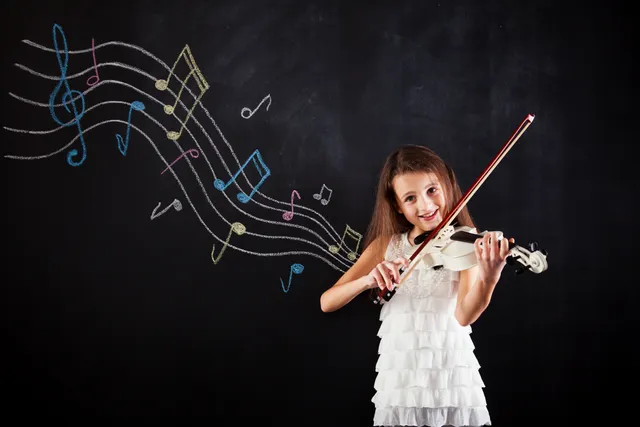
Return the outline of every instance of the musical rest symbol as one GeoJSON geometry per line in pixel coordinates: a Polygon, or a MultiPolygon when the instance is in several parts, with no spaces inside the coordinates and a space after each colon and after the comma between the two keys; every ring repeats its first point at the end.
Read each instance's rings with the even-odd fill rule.
{"type": "Polygon", "coordinates": [[[294,214],[293,209],[293,202],[294,194],[297,195],[298,199],[300,199],[301,198],[299,194],[296,190],[293,190],[291,194],[291,211],[284,212],[282,216],[284,220],[290,221],[293,217],[294,214]]]}
{"type": "Polygon", "coordinates": [[[92,86],[96,84],[100,81],[97,65],[95,53],[95,45],[93,37],[92,40],[92,52],[94,64],[94,67],[95,75],[89,77],[86,82],[88,86],[92,86]]]}
{"type": "Polygon", "coordinates": [[[282,288],[285,293],[288,293],[289,290],[291,285],[292,277],[293,273],[298,274],[298,275],[302,273],[304,269],[304,265],[297,263],[295,263],[291,265],[290,270],[289,280],[287,288],[285,289],[284,283],[280,277],[280,279],[282,288]]]}
{"type": "Polygon", "coordinates": [[[347,224],[339,245],[338,246],[332,245],[329,246],[329,251],[334,254],[338,253],[343,244],[345,244],[344,241],[346,235],[354,239],[357,239],[356,249],[348,253],[348,258],[353,261],[356,257],[356,254],[358,250],[360,242],[362,238],[362,235],[354,230],[347,224]]]}
{"type": "Polygon", "coordinates": [[[331,198],[332,192],[332,190],[328,188],[325,184],[322,184],[322,186],[320,192],[313,195],[313,199],[320,200],[322,196],[324,189],[328,189],[329,195],[328,199],[323,199],[321,200],[321,204],[326,206],[329,202],[331,198]]]}
{"type": "Polygon", "coordinates": [[[246,119],[249,119],[260,107],[268,98],[269,102],[266,107],[266,111],[268,111],[271,104],[271,99],[270,94],[263,98],[263,99],[253,111],[250,109],[246,107],[242,108],[241,112],[241,116],[246,119]],[[249,113],[246,117],[245,114],[247,112],[249,113]]]}
{"type": "Polygon", "coordinates": [[[123,156],[125,156],[128,149],[130,132],[132,110],[141,111],[145,110],[145,105],[139,101],[133,101],[130,105],[128,116],[126,135],[125,142],[123,142],[123,138],[120,134],[116,134],[117,144],[119,149],[123,156]]]}
{"type": "Polygon", "coordinates": [[[224,245],[217,257],[214,258],[215,244],[213,245],[211,253],[211,257],[214,264],[217,264],[224,252],[233,233],[236,233],[239,237],[246,232],[246,227],[242,223],[238,222],[234,222],[231,226],[229,233],[224,243],[224,245]]]}
{"type": "Polygon", "coordinates": [[[183,130],[191,116],[193,111],[203,95],[209,89],[209,85],[203,75],[197,66],[189,46],[185,46],[177,58],[166,80],[160,79],[155,82],[155,87],[159,90],[163,91],[167,89],[169,82],[180,59],[184,59],[190,70],[191,70],[182,84],[175,101],[173,105],[164,105],[164,112],[169,115],[174,114],[175,108],[188,81],[193,76],[199,88],[200,93],[195,100],[178,132],[172,131],[167,132],[168,139],[173,140],[178,140],[183,130]]]}
{"type": "Polygon", "coordinates": [[[67,155],[67,162],[73,166],[78,166],[82,164],[86,158],[86,146],[80,121],[85,112],[85,99],[83,93],[79,91],[71,89],[66,77],[69,56],[66,37],[62,29],[58,24],[54,24],[53,29],[53,42],[57,59],[61,73],[60,78],[54,89],[50,94],[49,105],[50,114],[55,122],[64,127],[77,125],[80,140],[82,147],[82,156],[79,162],[75,162],[71,159],[78,155],[78,151],[72,148],[67,155]],[[64,84],[65,90],[61,98],[61,103],[67,112],[71,113],[70,104],[73,111],[74,119],[68,122],[64,122],[59,119],[54,109],[57,95],[64,84]],[[62,40],[64,48],[64,60],[61,56],[58,46],[58,33],[62,40]],[[79,112],[75,102],[78,97],[81,101],[81,107],[79,112]]]}
{"type": "Polygon", "coordinates": [[[235,181],[237,177],[244,169],[251,159],[252,160],[261,177],[260,181],[253,189],[248,197],[244,192],[239,192],[237,195],[238,200],[243,203],[247,203],[270,174],[270,170],[264,163],[261,157],[259,150],[255,150],[253,154],[249,157],[237,172],[233,176],[226,184],[220,179],[214,179],[214,187],[223,192],[231,183],[235,181]],[[256,161],[256,157],[260,164],[265,171],[264,174],[260,171],[260,167],[256,161]]]}
{"type": "Polygon", "coordinates": [[[151,220],[153,220],[163,214],[172,207],[174,207],[176,211],[178,211],[182,210],[182,206],[181,202],[177,199],[174,199],[174,201],[161,211],[158,213],[156,213],[161,204],[161,202],[159,202],[157,206],[154,209],[151,215],[151,220]]]}
{"type": "Polygon", "coordinates": [[[161,172],[161,174],[163,174],[175,163],[181,158],[188,154],[193,158],[198,158],[199,154],[198,150],[192,148],[186,151],[178,157],[161,172]]]}

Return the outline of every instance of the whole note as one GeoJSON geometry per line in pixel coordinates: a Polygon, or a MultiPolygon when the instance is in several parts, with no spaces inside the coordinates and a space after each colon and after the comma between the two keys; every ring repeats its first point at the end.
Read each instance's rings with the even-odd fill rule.
{"type": "Polygon", "coordinates": [[[97,65],[95,53],[95,45],[93,37],[92,39],[92,52],[94,64],[94,67],[95,75],[91,76],[87,79],[87,84],[88,86],[92,86],[96,84],[100,81],[97,65]]]}
{"type": "Polygon", "coordinates": [[[298,199],[300,199],[301,198],[299,194],[296,190],[293,190],[291,194],[291,211],[284,212],[282,216],[284,220],[290,221],[293,217],[294,214],[293,209],[293,202],[294,194],[297,195],[298,199]]]}
{"type": "Polygon", "coordinates": [[[284,283],[280,277],[280,279],[282,288],[285,293],[288,293],[289,290],[291,285],[292,277],[293,273],[297,274],[298,275],[302,273],[304,269],[304,265],[297,263],[295,263],[291,265],[289,279],[287,288],[285,289],[284,283]]]}
{"type": "Polygon", "coordinates": [[[145,105],[139,101],[133,101],[130,105],[128,117],[125,142],[123,142],[123,138],[120,134],[116,134],[117,144],[119,149],[123,156],[125,156],[128,149],[130,132],[132,110],[141,111],[145,110],[145,105]]]}
{"type": "Polygon", "coordinates": [[[82,152],[81,159],[77,162],[71,159],[79,154],[76,149],[71,149],[67,156],[67,162],[73,166],[79,166],[86,160],[86,144],[84,140],[83,133],[80,123],[85,111],[85,99],[83,93],[79,91],[71,89],[66,77],[69,56],[66,38],[62,29],[58,24],[54,24],[53,29],[53,40],[54,48],[61,73],[59,80],[49,98],[49,106],[50,114],[54,121],[60,125],[65,127],[75,125],[77,126],[82,147],[82,152]],[[73,112],[74,119],[67,122],[59,119],[54,109],[55,105],[55,101],[63,85],[65,90],[61,98],[61,103],[67,112],[73,112]],[[58,37],[61,36],[64,48],[62,52],[64,55],[62,58],[58,43],[58,37]],[[80,98],[81,104],[80,112],[76,105],[76,99],[80,98]]]}
{"type": "Polygon", "coordinates": [[[242,108],[241,112],[241,116],[246,119],[249,119],[260,107],[268,98],[269,102],[265,109],[268,111],[271,104],[271,99],[270,95],[267,95],[258,105],[253,111],[250,109],[246,107],[242,108]],[[246,112],[250,113],[249,114],[245,116],[246,112]]]}

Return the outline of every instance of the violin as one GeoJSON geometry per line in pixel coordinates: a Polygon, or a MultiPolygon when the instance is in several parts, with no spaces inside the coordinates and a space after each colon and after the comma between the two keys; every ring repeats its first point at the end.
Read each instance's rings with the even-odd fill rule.
{"type": "MultiPolygon", "coordinates": [[[[399,287],[420,261],[435,269],[445,268],[455,271],[465,270],[476,265],[477,261],[473,244],[475,240],[482,237],[486,232],[481,234],[471,233],[471,227],[451,225],[456,217],[485,180],[534,120],[534,116],[529,114],[485,170],[452,210],[441,222],[436,228],[420,235],[414,239],[415,243],[420,245],[409,258],[409,265],[406,270],[401,267],[399,282],[392,290],[382,290],[373,302],[380,305],[383,299],[388,302],[399,287]]],[[[503,239],[502,231],[497,233],[501,245],[504,241],[509,244],[510,252],[506,260],[509,265],[520,264],[515,274],[520,274],[527,270],[536,273],[540,273],[548,269],[547,252],[538,250],[536,242],[529,243],[529,250],[503,239]]]]}

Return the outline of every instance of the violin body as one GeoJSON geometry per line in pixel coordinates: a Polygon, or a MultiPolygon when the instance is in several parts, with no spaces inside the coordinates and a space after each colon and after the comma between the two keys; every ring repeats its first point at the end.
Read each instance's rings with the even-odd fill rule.
{"type": "MultiPolygon", "coordinates": [[[[445,268],[452,271],[462,271],[477,265],[474,243],[476,239],[482,237],[490,231],[486,231],[476,234],[472,232],[473,228],[466,226],[449,226],[442,229],[438,236],[429,242],[424,249],[424,255],[420,261],[429,268],[445,268]]],[[[504,234],[500,231],[496,231],[497,239],[510,245],[510,254],[506,261],[512,266],[516,260],[521,266],[535,273],[540,273],[548,268],[545,251],[538,251],[535,244],[531,244],[531,251],[502,239],[504,234]]]]}
{"type": "MultiPolygon", "coordinates": [[[[444,268],[453,271],[462,271],[477,265],[477,260],[474,245],[464,242],[451,239],[451,235],[458,231],[472,232],[472,228],[467,226],[454,228],[450,226],[444,229],[440,238],[432,240],[424,249],[425,254],[420,261],[429,268],[444,268]]],[[[502,239],[502,233],[500,233],[498,238],[502,239]]],[[[483,235],[487,232],[485,232],[479,235],[483,235]]]]}

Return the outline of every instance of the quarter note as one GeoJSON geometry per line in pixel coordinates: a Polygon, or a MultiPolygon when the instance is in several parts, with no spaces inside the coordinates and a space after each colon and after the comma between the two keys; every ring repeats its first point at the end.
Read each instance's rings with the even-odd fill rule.
{"type": "Polygon", "coordinates": [[[178,211],[182,210],[182,206],[181,202],[177,199],[174,199],[174,201],[161,211],[158,213],[156,213],[158,208],[161,206],[161,202],[157,203],[159,204],[154,209],[151,215],[151,220],[153,220],[163,214],[172,207],[177,211],[178,211]]]}
{"type": "Polygon", "coordinates": [[[161,174],[163,174],[175,163],[181,158],[188,154],[193,158],[198,158],[199,154],[198,150],[192,148],[186,151],[178,157],[161,172],[161,174]]]}
{"type": "Polygon", "coordinates": [[[332,190],[328,188],[325,184],[322,184],[322,186],[320,192],[313,195],[313,199],[320,200],[322,205],[327,205],[329,202],[332,194],[332,190]],[[322,193],[326,188],[329,193],[329,197],[326,199],[321,199],[322,197],[322,193]]]}
{"type": "Polygon", "coordinates": [[[121,134],[116,134],[117,144],[119,149],[123,156],[125,156],[128,149],[130,132],[132,110],[141,111],[145,110],[145,105],[139,101],[133,101],[130,105],[128,116],[127,126],[126,133],[126,137],[124,143],[121,134]]]}
{"type": "Polygon", "coordinates": [[[339,252],[340,248],[344,245],[346,246],[344,240],[347,235],[353,239],[357,241],[355,250],[349,252],[348,257],[351,261],[355,260],[357,251],[358,251],[359,245],[362,238],[362,235],[354,230],[347,224],[339,245],[338,246],[334,245],[330,245],[328,249],[331,253],[335,254],[339,252]]]}
{"type": "Polygon", "coordinates": [[[250,109],[246,107],[242,108],[241,112],[241,116],[245,119],[249,119],[260,107],[268,98],[269,102],[265,109],[267,112],[271,104],[271,99],[270,94],[263,98],[262,100],[258,105],[253,111],[250,109]],[[249,113],[246,116],[245,113],[249,113]]]}
{"type": "Polygon", "coordinates": [[[293,190],[291,194],[291,211],[284,212],[282,216],[284,220],[289,221],[292,219],[294,214],[293,209],[294,205],[293,204],[294,195],[297,195],[298,199],[300,199],[300,197],[299,193],[295,190],[293,190]]]}
{"type": "Polygon", "coordinates": [[[285,293],[288,293],[289,290],[291,285],[292,277],[293,273],[298,274],[298,275],[302,273],[304,269],[304,268],[303,264],[295,263],[291,265],[290,270],[289,281],[287,286],[286,289],[284,283],[280,277],[280,279],[282,288],[285,293]]]}
{"type": "Polygon", "coordinates": [[[86,82],[88,86],[92,86],[96,84],[100,81],[97,65],[95,53],[95,45],[93,37],[92,40],[92,52],[94,64],[94,69],[95,75],[89,77],[86,82]]]}
{"type": "Polygon", "coordinates": [[[238,222],[234,222],[231,226],[229,233],[224,243],[223,247],[217,257],[214,257],[215,245],[212,247],[211,256],[212,261],[216,264],[218,263],[224,252],[233,233],[236,233],[239,237],[246,232],[246,227],[242,223],[238,222]]]}
{"type": "Polygon", "coordinates": [[[85,99],[83,93],[79,91],[71,89],[66,76],[69,57],[69,52],[65,35],[63,29],[58,24],[54,24],[53,29],[53,43],[57,59],[61,74],[57,84],[51,93],[49,99],[49,106],[50,114],[55,122],[64,127],[76,125],[78,129],[79,137],[82,147],[82,152],[81,159],[76,162],[72,158],[78,155],[78,150],[72,148],[67,155],[67,162],[72,166],[79,166],[86,160],[86,145],[80,121],[85,112],[85,99]],[[61,103],[65,110],[69,113],[73,112],[74,119],[69,121],[63,121],[59,119],[54,109],[56,99],[63,85],[65,89],[61,98],[61,103]],[[62,38],[63,47],[62,56],[58,45],[58,37],[62,38]],[[81,103],[80,108],[76,105],[77,99],[80,99],[81,103]]]}
{"type": "Polygon", "coordinates": [[[175,101],[173,105],[164,105],[165,114],[172,115],[186,85],[190,78],[193,76],[199,88],[200,92],[189,111],[179,131],[170,131],[166,133],[169,140],[178,140],[183,130],[191,116],[195,107],[199,102],[204,93],[209,89],[209,85],[198,67],[192,54],[189,45],[185,46],[177,58],[166,80],[160,79],[155,82],[156,89],[163,91],[167,89],[171,78],[174,74],[174,71],[180,59],[184,59],[190,71],[182,84],[175,101]]]}
{"type": "Polygon", "coordinates": [[[263,161],[261,156],[259,150],[255,150],[253,154],[249,157],[237,172],[233,176],[226,184],[220,179],[214,179],[214,187],[223,192],[231,183],[235,181],[237,177],[244,169],[249,162],[252,160],[261,177],[261,179],[258,184],[254,187],[249,196],[248,196],[243,192],[239,192],[237,195],[238,200],[243,203],[247,203],[253,196],[258,189],[270,175],[270,171],[263,161]],[[264,174],[260,169],[260,165],[264,170],[264,174]]]}

